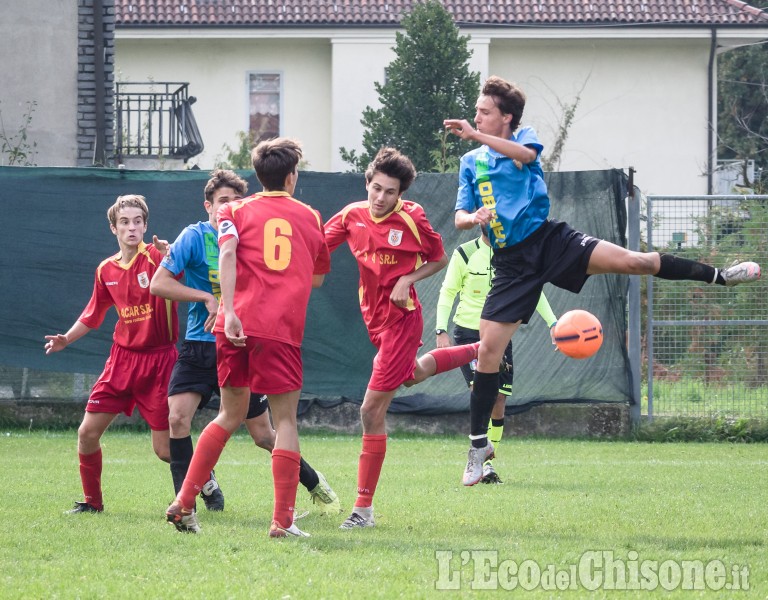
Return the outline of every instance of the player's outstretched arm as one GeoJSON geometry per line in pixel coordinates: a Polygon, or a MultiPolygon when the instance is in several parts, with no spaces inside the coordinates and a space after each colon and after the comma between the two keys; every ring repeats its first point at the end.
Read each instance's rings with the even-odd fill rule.
{"type": "Polygon", "coordinates": [[[78,320],[72,326],[67,333],[63,334],[46,335],[45,338],[47,340],[44,347],[46,355],[61,351],[69,345],[82,337],[91,331],[91,329],[78,320]]]}
{"type": "Polygon", "coordinates": [[[445,128],[450,132],[464,140],[468,140],[488,146],[494,150],[514,160],[517,160],[525,164],[532,162],[537,158],[537,152],[533,149],[514,141],[481,132],[473,128],[468,121],[461,119],[445,119],[444,124],[445,128]]]}

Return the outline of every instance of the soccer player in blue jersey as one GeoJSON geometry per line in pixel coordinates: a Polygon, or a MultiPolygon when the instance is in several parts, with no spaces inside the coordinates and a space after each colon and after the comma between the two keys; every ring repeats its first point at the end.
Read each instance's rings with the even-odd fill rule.
{"type": "MultiPolygon", "coordinates": [[[[220,294],[219,279],[219,248],[217,238],[217,211],[223,204],[246,197],[248,183],[231,170],[216,169],[204,189],[204,206],[209,220],[191,224],[180,233],[151,281],[151,292],[165,298],[189,303],[188,321],[185,339],[170,378],[168,397],[169,408],[171,473],[175,490],[178,495],[188,470],[193,453],[193,446],[190,430],[195,411],[206,406],[214,393],[219,391],[217,372],[215,336],[211,332],[217,314],[220,294]],[[175,279],[183,272],[185,276],[185,283],[175,279]]],[[[245,424],[256,445],[271,453],[275,442],[275,433],[270,423],[266,396],[252,392],[245,424]]],[[[340,509],[338,498],[321,473],[317,472],[302,458],[300,464],[300,481],[307,489],[322,513],[338,513],[340,509]]],[[[212,471],[211,478],[203,487],[201,494],[208,510],[224,510],[224,497],[212,471]]]]}
{"type": "Polygon", "coordinates": [[[494,454],[493,445],[488,442],[486,428],[499,386],[498,364],[510,339],[521,323],[527,323],[537,305],[544,283],[548,282],[575,293],[579,292],[589,275],[606,273],[648,275],[671,280],[690,280],[729,286],[758,280],[761,266],[753,262],[736,263],[722,270],[702,263],[659,252],[634,252],[575,230],[566,223],[548,219],[550,202],[539,159],[543,147],[531,126],[519,128],[526,100],[525,94],[516,85],[494,75],[485,82],[476,104],[475,128],[465,119],[446,119],[443,124],[449,132],[482,145],[461,158],[455,218],[455,227],[467,230],[479,224],[489,225],[495,277],[482,312],[478,361],[470,403],[470,447],[463,485],[473,485],[482,479],[483,462],[494,454]]]}

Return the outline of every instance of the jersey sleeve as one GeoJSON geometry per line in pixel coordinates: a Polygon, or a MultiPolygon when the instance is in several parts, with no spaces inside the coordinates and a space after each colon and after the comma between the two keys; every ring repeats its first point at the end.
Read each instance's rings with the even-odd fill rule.
{"type": "Polygon", "coordinates": [[[78,318],[78,320],[91,329],[97,329],[102,323],[108,310],[113,306],[114,302],[106,287],[100,279],[101,266],[97,271],[94,280],[94,285],[91,297],[86,307],[78,318]]]}
{"type": "Polygon", "coordinates": [[[461,158],[459,174],[459,183],[455,211],[464,210],[470,213],[474,212],[476,209],[474,191],[474,159],[469,155],[465,155],[461,158]]]}
{"type": "Polygon", "coordinates": [[[544,148],[539,140],[535,131],[532,127],[523,127],[516,137],[515,141],[522,145],[536,150],[537,154],[537,159],[541,154],[544,148]]]}
{"type": "Polygon", "coordinates": [[[342,210],[328,220],[324,227],[325,233],[325,239],[329,252],[332,252],[347,239],[347,231],[344,222],[344,217],[346,213],[346,210],[342,210]]]}
{"type": "Polygon", "coordinates": [[[194,232],[187,226],[178,236],[171,246],[167,255],[162,259],[161,266],[168,270],[175,276],[179,276],[190,262],[192,262],[192,256],[195,246],[193,242],[194,232]]]}
{"type": "Polygon", "coordinates": [[[219,248],[228,239],[233,237],[239,239],[239,234],[235,225],[234,216],[232,210],[232,203],[227,203],[220,207],[217,214],[218,228],[218,240],[219,248]]]}
{"type": "Polygon", "coordinates": [[[449,318],[457,295],[460,291],[462,287],[463,275],[463,265],[466,263],[457,250],[454,250],[446,270],[445,276],[439,293],[436,310],[436,329],[447,329],[449,318]]]}
{"type": "Polygon", "coordinates": [[[422,255],[427,262],[436,262],[442,259],[445,254],[445,250],[443,245],[442,238],[432,227],[426,216],[425,212],[420,206],[418,212],[417,226],[420,230],[422,249],[422,255]]]}

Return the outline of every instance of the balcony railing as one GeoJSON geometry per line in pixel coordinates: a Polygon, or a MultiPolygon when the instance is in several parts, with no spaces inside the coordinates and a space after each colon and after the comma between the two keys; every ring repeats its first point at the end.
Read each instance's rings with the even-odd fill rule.
{"type": "Polygon", "coordinates": [[[191,107],[197,98],[188,95],[188,83],[165,82],[131,83],[123,82],[116,84],[116,102],[117,136],[116,154],[119,162],[124,158],[176,158],[186,160],[201,153],[204,147],[191,107]]]}

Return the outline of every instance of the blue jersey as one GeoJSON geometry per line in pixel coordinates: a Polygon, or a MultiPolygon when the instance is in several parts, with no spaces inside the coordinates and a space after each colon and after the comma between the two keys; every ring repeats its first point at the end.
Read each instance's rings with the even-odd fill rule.
{"type": "MultiPolygon", "coordinates": [[[[207,221],[186,226],[172,245],[169,253],[160,264],[175,276],[184,271],[187,286],[197,290],[207,291],[220,300],[219,265],[219,249],[216,229],[207,221]]],[[[189,303],[186,340],[215,342],[215,336],[211,333],[204,331],[204,324],[209,315],[204,302],[189,303]]]]}
{"type": "Polygon", "coordinates": [[[532,128],[524,127],[510,137],[512,141],[531,148],[537,152],[537,158],[527,165],[517,162],[485,145],[469,152],[461,158],[458,195],[455,210],[463,209],[471,214],[484,205],[493,213],[489,229],[491,245],[495,248],[505,248],[521,242],[541,226],[548,216],[550,204],[542,169],[538,158],[543,148],[532,128]]]}

